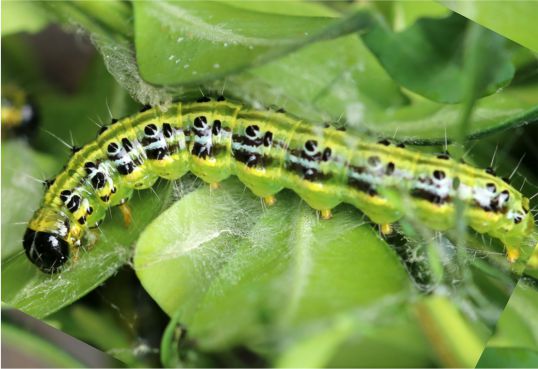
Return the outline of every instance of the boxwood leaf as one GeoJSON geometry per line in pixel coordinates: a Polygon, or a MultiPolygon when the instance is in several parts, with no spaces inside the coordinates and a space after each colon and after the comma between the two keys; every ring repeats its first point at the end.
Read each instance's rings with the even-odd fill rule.
{"type": "MultiPolygon", "coordinates": [[[[298,334],[304,338],[316,325],[320,329],[331,326],[335,315],[351,311],[363,318],[356,310],[387,299],[394,302],[386,305],[395,308],[410,295],[412,288],[405,270],[395,254],[362,219],[356,210],[346,206],[338,207],[332,221],[320,221],[315,212],[289,191],[279,194],[277,204],[267,209],[234,178],[224,182],[221,189],[212,192],[205,186],[187,195],[156,219],[142,234],[137,245],[134,261],[135,270],[145,289],[170,316],[175,315],[202,350],[220,350],[239,345],[266,350],[285,351],[291,342],[278,339],[298,334]]],[[[390,319],[392,313],[383,317],[390,319]]],[[[376,311],[386,311],[378,307],[376,311]]]]}
{"type": "Polygon", "coordinates": [[[73,302],[87,293],[115,273],[116,269],[127,262],[131,255],[131,247],[141,231],[155,216],[161,212],[165,202],[161,201],[152,201],[156,195],[164,199],[168,196],[171,186],[165,183],[157,187],[154,193],[148,190],[133,198],[129,203],[135,220],[128,229],[123,224],[120,213],[116,210],[112,211],[113,219],[108,219],[98,230],[94,230],[93,234],[98,240],[95,244],[80,250],[78,260],[70,262],[61,272],[54,275],[47,275],[38,270],[26,257],[22,251],[2,261],[2,301],[35,317],[42,318],[73,302]]]}
{"type": "MultiPolygon", "coordinates": [[[[253,65],[258,65],[319,39],[335,37],[367,27],[372,19],[368,12],[356,13],[338,20],[328,17],[276,14],[238,7],[222,2],[163,2],[134,2],[136,55],[141,76],[150,83],[162,85],[192,84],[219,78],[253,65]]],[[[272,3],[275,8],[286,8],[286,3],[272,3]]],[[[312,11],[310,7],[305,6],[305,15],[312,11]]]]}
{"type": "Polygon", "coordinates": [[[538,14],[538,4],[533,1],[523,1],[511,2],[509,7],[504,2],[492,1],[485,1],[467,2],[446,0],[442,0],[441,3],[456,12],[472,20],[477,23],[494,31],[538,53],[538,40],[536,36],[536,14],[538,14]]]}
{"type": "MultiPolygon", "coordinates": [[[[400,32],[394,32],[381,23],[362,36],[366,44],[379,60],[391,76],[403,86],[431,100],[443,103],[457,103],[465,100],[465,81],[466,75],[464,70],[465,50],[468,29],[466,19],[460,15],[454,14],[447,17],[438,19],[432,18],[419,18],[414,25],[400,32]]],[[[493,32],[484,30],[482,38],[482,45],[487,49],[489,60],[487,78],[479,96],[489,95],[510,82],[514,74],[514,68],[510,60],[510,55],[505,47],[506,40],[493,32]]]]}

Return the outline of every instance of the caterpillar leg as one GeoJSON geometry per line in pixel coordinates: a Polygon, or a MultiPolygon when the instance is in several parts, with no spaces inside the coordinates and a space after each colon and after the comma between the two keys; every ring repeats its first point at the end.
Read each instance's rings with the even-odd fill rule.
{"type": "Polygon", "coordinates": [[[320,211],[322,219],[327,220],[332,218],[332,213],[330,209],[325,209],[320,211]]]}
{"type": "Polygon", "coordinates": [[[513,263],[519,259],[520,253],[519,249],[514,247],[508,246],[506,246],[506,254],[507,260],[511,263],[513,263]]]}
{"type": "Polygon", "coordinates": [[[216,190],[220,188],[220,183],[218,182],[214,182],[210,184],[210,190],[216,190]]]}
{"type": "Polygon", "coordinates": [[[74,247],[72,254],[72,261],[73,263],[77,263],[79,259],[80,253],[80,247],[74,247]]]}
{"type": "Polygon", "coordinates": [[[393,228],[391,224],[387,223],[383,224],[380,224],[380,231],[383,236],[387,236],[393,233],[393,228]]]}
{"type": "Polygon", "coordinates": [[[270,195],[270,196],[263,197],[263,199],[264,203],[268,206],[273,206],[276,202],[276,197],[274,195],[270,195]]]}
{"type": "Polygon", "coordinates": [[[125,227],[128,228],[132,222],[132,214],[130,208],[127,203],[123,203],[118,206],[118,208],[122,215],[125,227]]]}

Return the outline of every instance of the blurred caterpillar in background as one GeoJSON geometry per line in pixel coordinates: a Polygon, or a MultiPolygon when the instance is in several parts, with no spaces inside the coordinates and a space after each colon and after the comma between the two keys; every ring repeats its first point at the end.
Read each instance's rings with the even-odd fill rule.
{"type": "Polygon", "coordinates": [[[406,149],[401,145],[391,145],[389,141],[371,142],[335,129],[316,127],[281,111],[253,109],[234,101],[204,97],[196,102],[172,104],[166,111],[148,107],[136,114],[113,122],[110,126],[103,127],[95,140],[76,150],[62,172],[50,183],[41,206],[30,221],[23,240],[24,248],[29,259],[43,271],[50,273],[57,271],[82,244],[85,234],[102,220],[110,207],[125,204],[136,190],[148,188],[159,178],[175,180],[190,171],[207,183],[216,184],[234,174],[254,193],[270,205],[275,201],[275,194],[284,188],[290,188],[326,219],[331,218],[331,209],[343,202],[352,204],[363,212],[386,233],[390,232],[390,224],[399,220],[406,214],[412,214],[433,230],[447,230],[455,226],[455,200],[459,199],[467,205],[464,215],[471,228],[499,239],[506,247],[508,260],[516,260],[534,228],[534,220],[529,208],[529,199],[493,173],[491,169],[483,170],[452,160],[447,154],[427,155],[406,149]]]}
{"type": "Polygon", "coordinates": [[[30,138],[35,135],[39,120],[38,109],[26,92],[17,86],[10,84],[1,86],[1,129],[3,138],[15,136],[30,138]]]}

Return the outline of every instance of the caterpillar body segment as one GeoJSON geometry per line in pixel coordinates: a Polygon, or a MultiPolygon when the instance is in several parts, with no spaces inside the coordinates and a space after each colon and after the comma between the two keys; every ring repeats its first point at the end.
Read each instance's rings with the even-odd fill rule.
{"type": "Polygon", "coordinates": [[[292,189],[325,218],[331,218],[330,210],[342,202],[350,203],[360,209],[374,222],[382,225],[382,232],[390,232],[390,224],[411,213],[432,229],[445,230],[455,225],[455,200],[459,199],[466,204],[465,216],[472,229],[501,239],[513,259],[535,226],[529,207],[529,200],[501,179],[487,172],[452,160],[444,155],[429,156],[383,142],[378,143],[366,141],[331,128],[321,129],[282,112],[256,110],[228,100],[205,98],[198,102],[173,104],[164,112],[154,108],[120,120],[102,129],[97,138],[74,154],[65,168],[47,190],[42,205],[30,221],[23,243],[29,259],[45,272],[56,272],[68,259],[71,252],[81,245],[85,233],[103,219],[109,207],[126,203],[134,191],[151,187],[158,178],[177,179],[190,171],[207,183],[215,184],[234,174],[254,193],[269,205],[275,202],[275,194],[284,188],[292,189]]]}

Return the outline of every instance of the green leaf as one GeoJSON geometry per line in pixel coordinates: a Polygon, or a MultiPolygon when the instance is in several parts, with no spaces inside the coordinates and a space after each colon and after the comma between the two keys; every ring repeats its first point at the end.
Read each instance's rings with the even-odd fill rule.
{"type": "Polygon", "coordinates": [[[93,37],[110,37],[119,40],[123,40],[132,34],[132,12],[130,6],[126,3],[120,0],[108,0],[105,2],[88,0],[86,1],[43,1],[40,4],[44,9],[55,17],[57,21],[69,26],[75,25],[84,28],[86,31],[91,32],[93,37]]]}
{"type": "Polygon", "coordinates": [[[146,367],[143,362],[136,357],[136,350],[132,350],[133,341],[129,335],[130,331],[126,331],[124,321],[118,321],[112,313],[104,309],[100,309],[95,306],[88,307],[82,304],[73,304],[47,317],[46,322],[68,334],[89,344],[123,362],[129,367],[146,367]]]}
{"type": "Polygon", "coordinates": [[[527,348],[538,352],[538,323],[534,318],[538,312],[538,292],[535,287],[528,285],[521,279],[513,292],[497,324],[495,335],[491,339],[487,345],[491,347],[503,347],[508,348],[512,347],[523,348],[527,348]]]}
{"type": "Polygon", "coordinates": [[[536,16],[538,13],[538,4],[534,1],[515,1],[508,4],[500,1],[464,1],[442,0],[441,3],[456,12],[472,20],[477,23],[494,31],[538,53],[538,39],[536,36],[536,16]]]}
{"type": "MultiPolygon", "coordinates": [[[[467,21],[461,16],[454,14],[448,17],[440,19],[421,18],[412,26],[399,33],[395,33],[383,25],[379,25],[367,32],[362,36],[366,44],[393,78],[406,88],[432,100],[443,103],[457,103],[465,100],[465,74],[463,68],[464,55],[463,51],[467,32],[467,21]]],[[[514,74],[514,68],[510,61],[510,56],[504,46],[505,40],[491,31],[484,30],[483,34],[482,47],[488,50],[490,59],[487,78],[484,82],[484,89],[479,92],[481,96],[490,94],[509,83],[514,74]]]]}
{"type": "Polygon", "coordinates": [[[50,19],[40,6],[39,2],[18,0],[19,1],[2,1],[1,6],[2,10],[1,29],[2,36],[4,36],[20,32],[29,32],[31,33],[38,32],[50,23],[50,19]]]}
{"type": "Polygon", "coordinates": [[[450,14],[450,10],[440,4],[436,1],[428,0],[423,0],[419,1],[399,1],[388,3],[392,8],[393,15],[391,21],[392,28],[397,31],[402,30],[413,25],[419,18],[439,18],[447,16],[450,14]]]}
{"type": "Polygon", "coordinates": [[[226,84],[226,90],[250,101],[276,104],[280,104],[288,111],[317,123],[336,120],[344,114],[350,124],[360,124],[376,114],[379,114],[388,108],[394,108],[404,105],[407,100],[400,92],[398,87],[382,68],[357,35],[350,35],[336,39],[324,41],[309,45],[298,51],[259,67],[253,68],[239,75],[229,77],[226,84]]]}
{"type": "MultiPolygon", "coordinates": [[[[409,294],[411,286],[406,273],[395,254],[368,226],[361,222],[359,213],[349,207],[339,207],[332,220],[325,222],[319,220],[315,213],[290,192],[279,193],[277,205],[265,210],[258,200],[233,178],[216,191],[211,191],[205,186],[189,194],[166,211],[145,230],[138,242],[134,259],[135,270],[146,290],[170,316],[178,311],[180,321],[203,350],[219,350],[241,344],[251,347],[261,347],[285,350],[288,345],[267,346],[269,341],[298,334],[306,338],[310,325],[332,326],[335,315],[352,312],[355,320],[364,318],[356,309],[365,308],[383,300],[391,300],[384,307],[397,308],[409,294]]],[[[392,316],[381,314],[385,309],[377,306],[377,311],[386,318],[392,316]]],[[[368,315],[367,324],[375,324],[375,319],[368,315]]]]}
{"type": "Polygon", "coordinates": [[[538,351],[522,348],[511,347],[511,348],[488,347],[485,350],[476,366],[478,368],[534,368],[538,367],[538,351]]]}
{"type": "Polygon", "coordinates": [[[25,140],[12,140],[1,143],[2,159],[2,234],[1,238],[2,248],[1,254],[2,260],[22,250],[22,238],[26,228],[26,223],[31,216],[33,209],[38,207],[42,198],[44,191],[41,181],[57,171],[60,166],[52,157],[42,153],[38,153],[31,149],[25,140]]]}
{"type": "Polygon", "coordinates": [[[137,238],[139,234],[154,217],[161,212],[164,205],[162,201],[152,201],[156,195],[163,199],[167,198],[171,186],[165,184],[156,187],[155,192],[147,191],[141,192],[139,196],[134,196],[129,203],[135,221],[127,230],[123,224],[118,210],[112,210],[112,219],[108,219],[98,230],[93,230],[93,236],[99,238],[95,244],[79,251],[78,260],[72,261],[60,273],[53,275],[48,275],[41,272],[30,262],[22,252],[2,261],[2,301],[35,317],[42,318],[73,302],[96,287],[113,274],[119,266],[123,265],[129,260],[132,251],[131,246],[137,238]]]}
{"type": "MultiPolygon", "coordinates": [[[[218,78],[234,73],[253,65],[259,65],[269,60],[293,51],[311,42],[322,39],[331,38],[362,29],[370,24],[372,18],[368,12],[355,13],[348,17],[335,20],[329,17],[303,16],[276,14],[233,6],[228,3],[216,2],[177,2],[163,1],[158,3],[134,2],[136,56],[141,76],[148,82],[161,85],[193,84],[218,78]]],[[[275,8],[285,9],[286,3],[272,3],[275,8]]],[[[311,7],[305,6],[305,15],[312,12],[311,7]]]]}
{"type": "MultiPolygon", "coordinates": [[[[415,99],[410,105],[397,109],[376,115],[373,119],[364,123],[362,128],[378,136],[385,137],[392,137],[405,142],[420,144],[444,144],[446,137],[451,141],[458,136],[462,104],[450,105],[441,104],[422,99],[415,99]]],[[[467,135],[467,139],[473,139],[483,137],[497,132],[530,124],[538,121],[538,86],[535,82],[523,85],[511,86],[493,95],[478,100],[472,113],[467,135]]]]}

